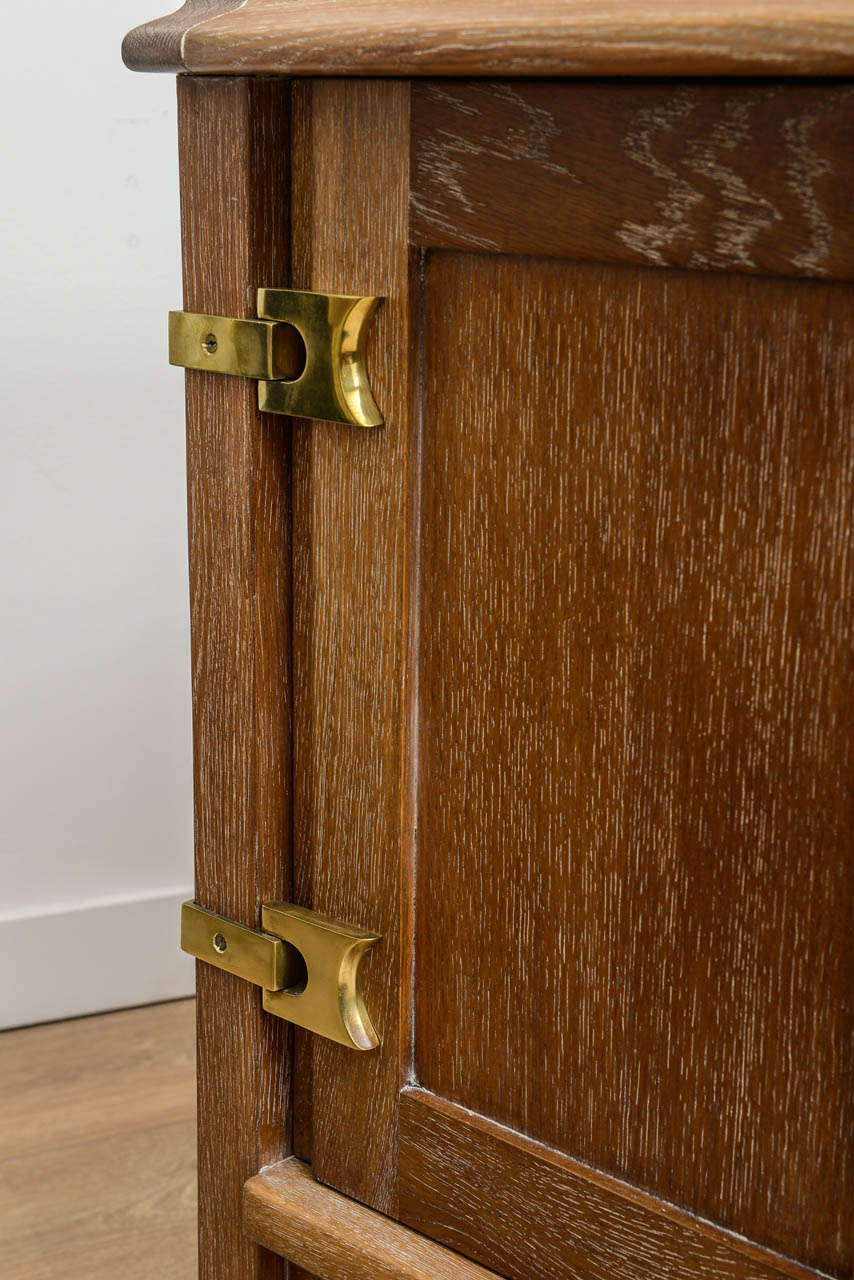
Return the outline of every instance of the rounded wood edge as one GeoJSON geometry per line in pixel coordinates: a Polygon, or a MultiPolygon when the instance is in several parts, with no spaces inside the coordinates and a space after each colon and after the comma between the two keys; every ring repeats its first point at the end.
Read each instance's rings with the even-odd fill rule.
{"type": "Polygon", "coordinates": [[[817,12],[813,0],[705,0],[698,6],[675,14],[672,0],[530,0],[521,7],[512,0],[367,0],[361,6],[343,0],[250,0],[238,10],[198,23],[183,42],[187,70],[205,74],[464,76],[710,75],[763,76],[802,75],[837,76],[854,72],[854,15],[848,0],[828,0],[817,12]]]}
{"type": "Polygon", "coordinates": [[[266,1168],[243,1184],[243,1226],[248,1236],[263,1247],[309,1271],[318,1280],[500,1280],[496,1274],[394,1220],[315,1181],[309,1166],[293,1156],[266,1168]]]}
{"type": "Polygon", "coordinates": [[[122,55],[131,69],[178,71],[215,75],[377,76],[568,76],[627,75],[844,76],[854,73],[854,15],[847,0],[828,0],[818,12],[811,0],[748,0],[736,10],[731,0],[705,0],[701,7],[675,17],[670,0],[575,0],[560,6],[553,0],[531,0],[522,9],[512,0],[368,0],[361,6],[341,0],[188,0],[177,12],[134,29],[126,38],[122,55]]]}
{"type": "Polygon", "coordinates": [[[122,59],[130,70],[152,72],[182,72],[186,70],[183,49],[185,36],[195,26],[204,21],[227,14],[243,6],[247,0],[185,0],[184,4],[173,13],[137,26],[127,33],[122,42],[122,59]]]}

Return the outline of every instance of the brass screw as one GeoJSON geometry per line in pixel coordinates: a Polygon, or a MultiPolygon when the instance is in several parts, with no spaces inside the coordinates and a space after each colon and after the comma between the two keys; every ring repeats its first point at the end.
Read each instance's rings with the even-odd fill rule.
{"type": "Polygon", "coordinates": [[[220,931],[213,937],[213,945],[216,951],[221,954],[225,952],[227,948],[227,941],[224,935],[220,931]]]}
{"type": "Polygon", "coordinates": [[[211,355],[216,352],[218,345],[216,337],[213,333],[209,333],[203,340],[201,345],[203,349],[207,354],[211,355]]]}

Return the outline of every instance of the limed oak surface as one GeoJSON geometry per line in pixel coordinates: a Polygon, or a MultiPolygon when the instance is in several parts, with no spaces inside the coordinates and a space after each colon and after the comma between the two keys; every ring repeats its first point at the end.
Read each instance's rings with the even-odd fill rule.
{"type": "Polygon", "coordinates": [[[309,1167],[294,1157],[265,1169],[247,1182],[244,1195],[244,1226],[250,1237],[311,1271],[316,1280],[497,1280],[493,1273],[315,1181],[309,1167]]]}
{"type": "Polygon", "coordinates": [[[383,935],[362,964],[365,1000],[383,1043],[372,1053],[358,1053],[312,1036],[313,1086],[311,1156],[315,1177],[389,1214],[395,1211],[398,1090],[409,1073],[412,816],[401,805],[401,783],[408,747],[404,675],[407,659],[408,500],[410,483],[409,252],[407,241],[409,86],[404,81],[323,81],[294,86],[294,285],[301,288],[386,295],[372,327],[368,356],[372,385],[387,422],[381,428],[364,431],[321,422],[294,425],[294,813],[295,889],[303,905],[383,935]]]}
{"type": "Polygon", "coordinates": [[[607,1177],[556,1152],[422,1090],[406,1090],[401,1103],[400,1200],[403,1221],[517,1280],[737,1280],[815,1280],[816,1272],[753,1245],[671,1205],[655,1201],[629,1185],[607,1177]]]}
{"type": "MultiPolygon", "coordinates": [[[[258,412],[256,386],[251,380],[191,371],[186,373],[191,630],[192,646],[196,898],[199,904],[248,926],[259,927],[262,900],[289,900],[291,831],[290,556],[290,437],[279,419],[258,412]]],[[[254,316],[258,284],[288,285],[288,217],[289,87],[285,82],[183,78],[178,81],[185,309],[239,317],[254,316]]],[[[260,990],[236,977],[199,961],[197,971],[199,1118],[199,1267],[201,1280],[272,1280],[282,1274],[281,1260],[258,1249],[240,1230],[242,1183],[261,1166],[288,1153],[290,1140],[288,1024],[262,1014],[260,990]]]]}
{"type": "Polygon", "coordinates": [[[854,221],[850,209],[854,178],[854,83],[649,81],[451,83],[431,80],[413,84],[410,237],[418,245],[587,260],[842,279],[854,279],[854,221]]]}
{"type": "Polygon", "coordinates": [[[124,39],[121,52],[126,65],[137,70],[164,71],[176,70],[183,67],[183,48],[185,37],[192,26],[240,6],[246,0],[185,0],[184,4],[172,14],[151,21],[133,29],[124,39]]]}
{"type": "Polygon", "coordinates": [[[416,944],[415,1078],[433,1092],[807,1264],[844,1276],[852,1263],[847,1219],[854,1194],[851,973],[854,561],[850,553],[854,491],[854,297],[849,286],[444,252],[427,254],[424,277],[416,944]]]}
{"type": "MultiPolygon", "coordinates": [[[[808,0],[790,0],[783,5],[765,0],[720,0],[692,6],[674,5],[671,0],[545,0],[452,0],[279,0],[248,0],[229,12],[206,19],[199,0],[187,10],[186,28],[169,69],[228,74],[457,76],[684,75],[842,75],[854,72],[854,20],[848,0],[827,0],[820,8],[808,0]]],[[[135,69],[163,69],[163,41],[156,21],[127,38],[124,58],[135,69]]],[[[169,40],[174,41],[175,19],[166,19],[169,40]]]]}
{"type": "MultiPolygon", "coordinates": [[[[846,224],[831,178],[846,156],[821,150],[827,97],[774,117],[786,86],[745,98],[712,87],[705,115],[680,86],[651,86],[651,116],[683,103],[685,116],[626,159],[647,175],[603,239],[626,248],[617,231],[641,209],[670,229],[681,206],[695,243],[621,265],[510,254],[500,237],[481,254],[410,249],[410,86],[401,79],[299,83],[289,137],[287,84],[212,78],[182,86],[188,308],[250,314],[258,281],[288,283],[287,148],[293,143],[293,285],[386,294],[368,356],[386,427],[370,432],[258,419],[251,385],[189,377],[199,898],[253,924],[260,899],[289,894],[290,782],[294,792],[295,899],[383,934],[365,965],[366,999],[384,1040],[374,1055],[301,1039],[313,1105],[299,1116],[298,1137],[319,1178],[391,1215],[401,1210],[460,1251],[520,1280],[556,1257],[571,1278],[718,1275],[702,1240],[742,1231],[751,1267],[733,1276],[850,1272],[851,944],[843,925],[851,892],[852,292],[842,284],[741,274],[742,231],[758,271],[787,271],[824,218],[835,237],[846,224]],[[568,1260],[550,1247],[555,1225],[536,1177],[544,1147],[571,1170],[590,1225],[568,1260]],[[778,262],[756,229],[757,201],[779,157],[761,139],[786,136],[787,120],[813,160],[776,181],[787,245],[778,262]],[[289,441],[293,437],[293,770],[290,761],[289,441]],[[415,1142],[408,1085],[417,1078],[438,1102],[415,1142]],[[686,194],[686,167],[717,212],[707,227],[686,194]],[[605,1193],[615,1178],[630,1186],[619,1214],[605,1193]],[[508,1166],[491,1143],[501,1125],[515,1152],[508,1166]],[[728,257],[710,260],[724,227],[728,257]],[[501,1240],[500,1265],[482,1251],[501,1240]],[[662,1242],[661,1219],[681,1227],[662,1242]],[[766,108],[775,129],[753,127],[766,108]]],[[[204,1032],[203,1275],[266,1280],[280,1265],[241,1237],[240,1182],[288,1149],[287,1037],[258,1018],[256,993],[210,970],[199,977],[204,1032]]],[[[463,229],[472,155],[499,192],[503,147],[516,145],[535,185],[562,163],[537,100],[521,95],[519,124],[456,156],[434,119],[434,153],[464,194],[441,234],[463,229]]],[[[628,123],[623,85],[592,116],[628,123]]],[[[612,204],[593,165],[584,184],[589,209],[612,204]]],[[[505,234],[528,233],[539,217],[534,198],[505,234]]],[[[819,265],[836,275],[835,246],[819,265]]],[[[603,153],[620,156],[619,129],[603,153]]],[[[561,252],[597,257],[569,241],[561,252]]]]}

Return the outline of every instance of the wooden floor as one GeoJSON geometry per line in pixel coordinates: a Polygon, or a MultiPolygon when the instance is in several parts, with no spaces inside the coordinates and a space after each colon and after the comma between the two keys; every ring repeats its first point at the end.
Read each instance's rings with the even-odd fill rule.
{"type": "Polygon", "coordinates": [[[0,1033],[0,1277],[4,1280],[191,1280],[196,1276],[194,1004],[189,1000],[0,1033]]]}

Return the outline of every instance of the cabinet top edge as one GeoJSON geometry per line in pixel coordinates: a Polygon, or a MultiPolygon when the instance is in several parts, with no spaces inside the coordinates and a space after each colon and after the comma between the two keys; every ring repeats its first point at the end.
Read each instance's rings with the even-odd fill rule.
{"type": "Polygon", "coordinates": [[[669,76],[673,75],[780,76],[840,76],[854,73],[854,6],[850,0],[702,0],[696,8],[669,0],[487,0],[335,0],[187,0],[177,12],[135,28],[124,39],[122,54],[131,70],[225,75],[468,76],[669,76]]]}

